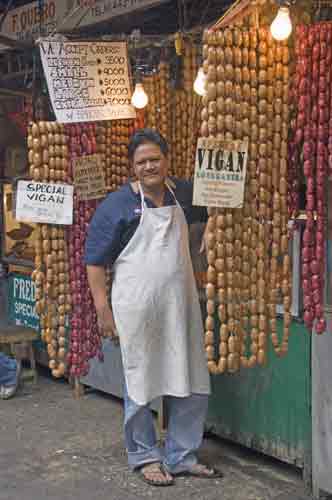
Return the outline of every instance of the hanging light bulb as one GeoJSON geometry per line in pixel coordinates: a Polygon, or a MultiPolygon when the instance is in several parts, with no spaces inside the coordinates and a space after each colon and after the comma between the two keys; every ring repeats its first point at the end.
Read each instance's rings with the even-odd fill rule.
{"type": "Polygon", "coordinates": [[[280,41],[287,39],[290,35],[292,30],[292,26],[289,9],[288,7],[283,6],[279,8],[277,15],[273,21],[270,28],[272,37],[277,40],[280,41]]]}
{"type": "Polygon", "coordinates": [[[204,96],[206,92],[206,85],[207,79],[202,67],[200,67],[197,74],[193,87],[195,92],[200,96],[204,96]]]}
{"type": "Polygon", "coordinates": [[[142,83],[136,83],[134,92],[132,96],[131,101],[132,104],[135,108],[140,109],[144,108],[148,103],[148,96],[145,91],[142,83]]]}

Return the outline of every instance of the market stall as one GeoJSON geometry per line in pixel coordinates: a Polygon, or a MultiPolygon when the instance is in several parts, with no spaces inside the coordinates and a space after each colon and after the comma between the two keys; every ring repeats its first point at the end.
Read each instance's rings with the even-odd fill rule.
{"type": "Polygon", "coordinates": [[[264,370],[243,371],[235,377],[215,377],[209,420],[212,429],[224,435],[277,457],[304,467],[310,450],[309,402],[306,390],[309,374],[307,368],[309,339],[299,342],[301,333],[292,322],[291,303],[299,293],[299,283],[291,283],[291,235],[296,243],[293,249],[293,273],[299,273],[299,239],[290,227],[290,217],[288,199],[288,133],[291,114],[289,95],[291,48],[286,41],[279,42],[274,39],[266,26],[245,26],[229,28],[224,20],[222,29],[211,30],[205,37],[205,72],[208,76],[201,136],[209,138],[248,141],[248,161],[242,210],[221,208],[210,212],[209,235],[206,336],[207,353],[212,374],[239,372],[239,368],[252,368],[257,364],[264,366],[264,370]],[[299,347],[302,352],[300,363],[301,379],[293,378],[292,394],[299,394],[301,412],[288,414],[290,394],[283,389],[296,360],[293,356],[299,347]],[[291,332],[296,334],[292,351],[283,362],[273,357],[272,350],[279,357],[285,356],[288,350],[288,340],[291,332]],[[224,408],[224,394],[232,401],[231,408],[224,408]],[[219,333],[219,347],[215,335],[216,322],[219,333]],[[281,304],[282,320],[278,320],[281,304]],[[298,286],[292,294],[292,285],[298,286]]]}
{"type": "MultiPolygon", "coordinates": [[[[225,370],[236,371],[239,361],[245,365],[259,359],[260,350],[270,355],[269,366],[264,368],[264,375],[259,371],[242,372],[236,377],[216,377],[210,411],[210,425],[219,433],[302,467],[309,484],[311,477],[311,461],[313,457],[313,476],[315,497],[319,497],[319,489],[330,491],[331,487],[327,472],[330,453],[328,386],[329,372],[327,363],[330,330],[326,322],[328,316],[330,287],[330,280],[326,273],[327,237],[328,232],[327,213],[329,189],[326,180],[330,174],[330,94],[331,22],[299,23],[295,29],[294,46],[290,46],[289,72],[282,71],[284,42],[274,48],[261,30],[253,44],[258,50],[256,58],[241,48],[252,70],[248,82],[256,81],[252,89],[245,92],[251,105],[249,114],[251,143],[254,135],[260,138],[259,146],[248,154],[257,158],[259,167],[253,165],[254,174],[251,186],[251,199],[258,196],[259,203],[253,207],[252,220],[262,204],[265,222],[272,218],[270,243],[271,253],[264,252],[272,267],[270,275],[267,266],[255,272],[254,284],[261,282],[250,303],[251,344],[250,349],[236,345],[236,335],[230,336],[228,330],[235,331],[233,320],[238,321],[240,332],[246,313],[236,317],[236,305],[218,308],[220,330],[219,363],[214,340],[215,300],[212,300],[206,336],[212,371],[217,373],[225,370]],[[290,249],[274,239],[283,234],[293,241],[293,271],[301,277],[298,283],[303,291],[303,314],[291,320],[289,306],[290,282],[285,283],[284,264],[290,249]],[[286,345],[289,331],[290,353],[282,362],[271,356],[271,347],[267,347],[259,318],[265,321],[268,316],[272,342],[279,357],[282,353],[278,347],[278,337],[286,345]],[[278,257],[277,281],[281,287],[281,299],[286,313],[277,321],[274,268],[275,249],[278,257]],[[264,313],[264,288],[270,278],[268,313],[264,313]],[[309,369],[311,358],[311,338],[304,335],[312,332],[313,351],[312,360],[312,377],[309,369]],[[300,245],[295,246],[294,231],[301,231],[300,245]],[[281,214],[281,220],[266,211],[266,201],[271,210],[281,214]],[[283,117],[290,120],[284,136],[282,122],[283,117]],[[288,171],[284,170],[285,165],[276,164],[284,158],[287,162],[288,171]],[[283,171],[287,176],[288,188],[283,184],[283,171]],[[265,108],[270,122],[265,121],[263,108],[265,108]],[[279,146],[281,151],[274,156],[274,148],[279,146]],[[290,234],[289,219],[293,219],[293,226],[290,234]],[[301,188],[303,181],[305,185],[304,197],[301,188]],[[270,69],[276,62],[279,68],[270,69]],[[258,105],[258,114],[252,106],[258,105]],[[314,437],[311,442],[311,425],[314,437]],[[301,195],[305,203],[300,205],[301,195]],[[311,422],[311,406],[314,410],[311,422]],[[282,147],[282,141],[289,142],[282,147]],[[270,195],[265,191],[273,189],[270,195]],[[249,360],[243,359],[247,353],[249,360]]],[[[236,258],[235,243],[219,232],[235,226],[227,224],[227,213],[219,212],[210,216],[211,233],[210,288],[208,292],[208,301],[218,295],[219,303],[223,304],[224,295],[235,291],[227,289],[223,279],[216,280],[215,269],[227,272],[227,245],[223,253],[215,242],[229,241],[228,257],[236,258]]],[[[236,108],[240,94],[233,93],[233,120],[224,118],[211,109],[202,135],[210,135],[209,120],[213,136],[223,126],[228,133],[241,134],[242,130],[236,108]]],[[[240,53],[236,55],[238,36],[231,38],[226,27],[223,32],[211,33],[207,51],[207,60],[213,61],[214,48],[226,43],[224,54],[226,59],[227,41],[226,32],[233,51],[233,61],[229,50],[229,62],[240,60],[240,53]]],[[[231,79],[221,74],[217,78],[217,85],[224,81],[224,92],[231,79]]],[[[206,100],[215,102],[215,87],[211,85],[211,96],[206,100]]],[[[259,252],[251,262],[251,274],[254,269],[259,252]]],[[[241,332],[237,342],[243,342],[247,332],[241,332]]],[[[209,83],[209,74],[216,74],[207,67],[207,78],[209,83]]],[[[248,228],[242,229],[242,243],[248,228]]],[[[243,67],[242,78],[247,77],[243,67]]]]}

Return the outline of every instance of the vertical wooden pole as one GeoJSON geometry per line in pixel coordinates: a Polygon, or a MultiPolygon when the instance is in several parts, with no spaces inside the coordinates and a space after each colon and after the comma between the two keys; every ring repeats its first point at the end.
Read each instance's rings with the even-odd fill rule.
{"type": "Polygon", "coordinates": [[[84,387],[80,382],[79,378],[77,377],[75,377],[74,382],[74,398],[77,400],[81,398],[84,394],[84,387]]]}

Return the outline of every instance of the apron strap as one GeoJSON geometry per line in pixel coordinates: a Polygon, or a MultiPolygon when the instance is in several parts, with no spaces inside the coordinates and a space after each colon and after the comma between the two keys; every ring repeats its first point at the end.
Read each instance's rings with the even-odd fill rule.
{"type": "MultiPolygon", "coordinates": [[[[143,215],[146,205],[144,197],[144,193],[140,182],[138,182],[138,185],[141,198],[141,211],[142,215],[143,215]]],[[[175,195],[174,191],[166,180],[165,183],[165,185],[172,195],[174,199],[176,205],[181,208],[181,206],[178,201],[175,195]]]]}
{"type": "Polygon", "coordinates": [[[138,184],[141,200],[141,214],[143,215],[145,207],[146,207],[146,203],[145,202],[143,190],[140,182],[138,182],[138,184]]]}
{"type": "Polygon", "coordinates": [[[175,203],[178,207],[182,208],[177,199],[175,195],[174,191],[171,187],[170,185],[167,181],[166,179],[165,184],[166,186],[170,192],[172,194],[175,201],[175,203]]]}

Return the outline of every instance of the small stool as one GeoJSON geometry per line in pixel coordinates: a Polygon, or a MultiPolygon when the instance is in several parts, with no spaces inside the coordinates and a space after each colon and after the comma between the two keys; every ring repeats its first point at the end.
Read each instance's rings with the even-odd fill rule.
{"type": "Polygon", "coordinates": [[[33,374],[33,380],[35,384],[37,381],[37,373],[33,347],[32,342],[38,339],[38,333],[34,330],[30,328],[24,326],[10,325],[0,326],[0,344],[9,344],[13,355],[19,359],[29,359],[30,363],[30,367],[33,374]]]}

